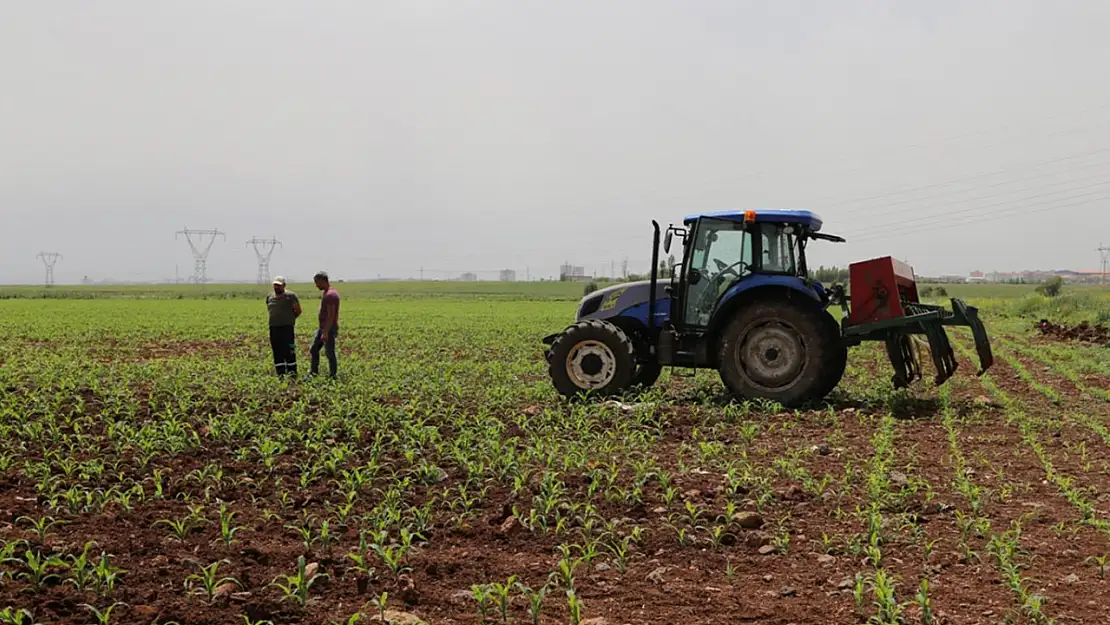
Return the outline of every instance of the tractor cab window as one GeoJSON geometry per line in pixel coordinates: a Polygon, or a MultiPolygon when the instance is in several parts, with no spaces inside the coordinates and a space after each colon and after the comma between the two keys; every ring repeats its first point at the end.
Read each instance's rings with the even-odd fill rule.
{"type": "Polygon", "coordinates": [[[761,271],[769,273],[778,273],[792,275],[797,275],[796,252],[796,228],[788,225],[766,223],[760,225],[761,271]]]}
{"type": "Polygon", "coordinates": [[[753,247],[750,233],[745,232],[743,223],[727,220],[701,219],[693,236],[687,272],[687,288],[685,318],[687,326],[706,327],[719,298],[732,283],[751,271],[753,247]]]}

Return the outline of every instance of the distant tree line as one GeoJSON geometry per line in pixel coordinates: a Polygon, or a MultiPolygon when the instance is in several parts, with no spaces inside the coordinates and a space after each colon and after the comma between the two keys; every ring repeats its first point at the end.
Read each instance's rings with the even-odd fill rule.
{"type": "Polygon", "coordinates": [[[849,278],[849,273],[848,269],[835,266],[826,268],[823,264],[816,269],[811,269],[809,273],[810,277],[822,283],[847,282],[849,278]]]}

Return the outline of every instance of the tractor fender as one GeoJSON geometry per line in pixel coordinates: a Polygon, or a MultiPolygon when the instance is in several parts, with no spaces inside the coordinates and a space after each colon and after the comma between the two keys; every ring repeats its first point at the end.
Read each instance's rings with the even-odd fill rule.
{"type": "Polygon", "coordinates": [[[648,360],[648,355],[652,353],[650,339],[648,335],[646,321],[646,305],[638,305],[605,320],[624,332],[632,340],[637,360],[648,360]],[[645,309],[640,312],[640,308],[645,309]]]}
{"type": "MultiPolygon", "coordinates": [[[[713,361],[712,365],[716,367],[720,335],[739,311],[752,302],[765,302],[770,300],[789,301],[802,301],[812,304],[814,310],[824,313],[823,305],[819,296],[799,279],[785,276],[758,276],[743,281],[729,289],[722,298],[710,322],[706,336],[708,348],[707,353],[713,361]]],[[[836,322],[829,316],[830,321],[836,322]]]]}

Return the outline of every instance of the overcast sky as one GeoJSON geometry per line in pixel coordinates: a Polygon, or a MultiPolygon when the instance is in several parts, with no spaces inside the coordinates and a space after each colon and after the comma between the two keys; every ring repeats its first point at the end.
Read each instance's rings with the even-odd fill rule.
{"type": "Polygon", "coordinates": [[[564,259],[601,273],[627,256],[634,271],[648,267],[652,217],[666,224],[694,211],[757,207],[809,208],[823,215],[827,231],[848,236],[848,244],[814,244],[811,263],[829,265],[893,252],[924,274],[1031,268],[1097,269],[1099,241],[1110,245],[1110,1],[981,1],[524,1],[77,1],[0,0],[0,283],[41,281],[40,250],[61,252],[57,281],[163,279],[192,274],[192,254],[175,230],[217,228],[227,234],[210,251],[208,274],[217,279],[252,279],[257,269],[247,238],[275,236],[285,244],[274,253],[271,272],[305,280],[319,267],[341,277],[446,276],[438,271],[529,269],[533,276],[554,274],[564,259]]]}

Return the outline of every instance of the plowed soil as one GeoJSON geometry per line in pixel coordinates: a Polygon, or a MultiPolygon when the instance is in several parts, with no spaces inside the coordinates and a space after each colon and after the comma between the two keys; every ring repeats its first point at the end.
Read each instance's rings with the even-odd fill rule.
{"type": "Polygon", "coordinates": [[[1110,327],[1101,324],[1095,325],[1084,322],[1074,326],[1059,325],[1047,320],[1042,320],[1035,325],[1041,335],[1063,341],[1077,341],[1105,346],[1110,346],[1110,327]]]}

